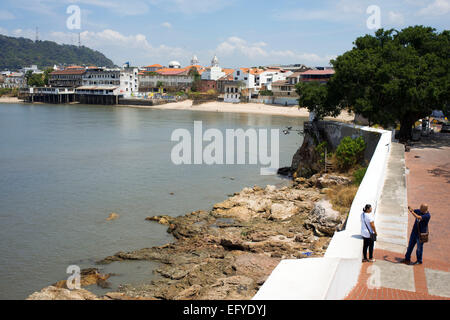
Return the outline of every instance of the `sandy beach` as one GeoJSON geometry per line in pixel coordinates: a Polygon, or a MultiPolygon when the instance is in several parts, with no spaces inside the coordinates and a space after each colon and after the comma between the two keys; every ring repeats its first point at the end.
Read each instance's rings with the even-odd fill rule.
{"type": "MultiPolygon", "coordinates": [[[[151,106],[127,105],[117,105],[123,107],[128,107],[146,109],[157,109],[180,110],[208,111],[211,112],[223,112],[246,113],[287,116],[292,117],[309,117],[309,111],[305,108],[300,109],[295,106],[289,107],[256,103],[239,103],[239,104],[214,101],[215,102],[209,102],[197,105],[193,105],[191,100],[185,100],[183,101],[163,104],[159,105],[151,106]]],[[[336,120],[344,122],[350,122],[354,120],[354,115],[347,112],[343,112],[336,118],[327,117],[326,120],[336,120]]],[[[0,103],[25,103],[16,97],[0,97],[0,103]]]]}
{"type": "MultiPolygon", "coordinates": [[[[218,112],[252,113],[261,114],[286,116],[295,117],[309,117],[309,111],[305,108],[300,109],[296,106],[288,107],[255,103],[239,103],[239,104],[220,102],[210,102],[197,105],[192,105],[192,100],[184,100],[184,101],[152,106],[147,106],[125,105],[124,106],[129,107],[153,109],[187,110],[201,111],[218,112]]],[[[346,122],[350,122],[354,120],[354,115],[347,112],[343,112],[336,118],[324,118],[327,119],[336,120],[346,122]]]]}
{"type": "Polygon", "coordinates": [[[12,97],[4,96],[5,97],[0,97],[0,103],[23,103],[23,101],[16,97],[12,97]]]}

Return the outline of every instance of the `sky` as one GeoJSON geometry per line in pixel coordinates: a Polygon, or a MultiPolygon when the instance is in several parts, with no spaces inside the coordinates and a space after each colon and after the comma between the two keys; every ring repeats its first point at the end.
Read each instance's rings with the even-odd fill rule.
{"type": "Polygon", "coordinates": [[[169,61],[178,60],[183,66],[188,65],[192,56],[197,55],[201,65],[209,66],[215,53],[222,67],[235,67],[301,63],[310,66],[327,66],[330,60],[352,48],[352,43],[357,37],[374,33],[374,25],[387,29],[394,28],[399,30],[410,25],[424,25],[433,27],[440,31],[450,28],[450,0],[332,0],[280,0],[276,1],[254,0],[1,0],[0,11],[0,34],[35,39],[37,27],[40,40],[49,40],[69,44],[78,44],[78,33],[82,44],[103,53],[117,65],[129,62],[135,66],[143,66],[157,63],[168,66],[169,61]],[[74,10],[79,7],[79,16],[74,10]],[[373,5],[379,10],[374,12],[373,5]]]}

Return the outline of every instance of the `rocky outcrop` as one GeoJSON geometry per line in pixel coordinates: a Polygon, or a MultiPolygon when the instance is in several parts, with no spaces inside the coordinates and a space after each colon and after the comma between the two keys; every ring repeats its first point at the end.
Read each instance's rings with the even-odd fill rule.
{"type": "Polygon", "coordinates": [[[316,126],[305,123],[304,133],[304,137],[302,145],[293,156],[291,167],[294,172],[294,177],[301,177],[308,178],[322,169],[319,163],[320,156],[316,150],[317,145],[321,142],[321,136],[316,126]]]}
{"type": "Polygon", "coordinates": [[[251,299],[281,259],[294,258],[305,258],[309,256],[320,256],[324,254],[335,226],[340,223],[339,217],[332,215],[332,211],[326,210],[324,204],[318,207],[315,203],[324,197],[317,188],[304,184],[296,184],[289,187],[278,188],[274,186],[246,188],[223,201],[214,205],[211,211],[195,211],[181,217],[157,216],[145,219],[169,226],[167,231],[175,236],[176,242],[159,247],[146,248],[130,252],[119,252],[99,262],[104,263],[129,260],[152,260],[162,264],[155,271],[158,277],[150,283],[138,285],[122,285],[119,291],[129,297],[165,299],[251,299]]]}
{"type": "Polygon", "coordinates": [[[35,292],[29,296],[26,300],[99,300],[99,298],[94,294],[86,290],[82,289],[75,290],[71,290],[63,288],[59,288],[54,286],[50,286],[40,290],[42,291],[35,292]]]}
{"type": "Polygon", "coordinates": [[[332,236],[334,233],[341,225],[344,221],[344,217],[341,217],[340,213],[332,209],[332,205],[326,200],[321,200],[315,204],[313,209],[307,220],[305,225],[308,229],[312,229],[315,235],[320,236],[332,236]]]}

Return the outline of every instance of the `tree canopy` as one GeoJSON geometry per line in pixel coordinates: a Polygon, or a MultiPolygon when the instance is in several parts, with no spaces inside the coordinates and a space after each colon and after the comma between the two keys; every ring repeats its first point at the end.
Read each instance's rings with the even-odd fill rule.
{"type": "Polygon", "coordinates": [[[379,29],[374,35],[366,35],[355,40],[353,49],[344,53],[331,62],[335,70],[334,74],[327,84],[298,84],[297,91],[300,96],[299,103],[321,117],[330,115],[334,116],[344,109],[348,109],[367,118],[371,124],[376,123],[385,126],[394,126],[400,123],[400,139],[405,140],[411,138],[411,128],[418,119],[429,116],[434,109],[447,109],[449,104],[450,84],[450,33],[447,29],[438,34],[434,28],[421,26],[415,26],[406,28],[400,31],[379,29]]]}

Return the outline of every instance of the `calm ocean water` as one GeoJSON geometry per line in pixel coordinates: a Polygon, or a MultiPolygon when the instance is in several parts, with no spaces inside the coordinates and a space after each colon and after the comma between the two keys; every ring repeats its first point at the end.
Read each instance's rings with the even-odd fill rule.
{"type": "MultiPolygon", "coordinates": [[[[173,240],[164,227],[144,220],[147,216],[164,214],[176,216],[200,209],[209,210],[214,203],[222,201],[230,194],[248,186],[273,184],[277,185],[288,183],[278,176],[260,176],[260,165],[173,165],[170,159],[170,151],[176,143],[169,140],[175,128],[185,128],[192,131],[194,121],[203,121],[203,128],[232,129],[302,127],[304,119],[262,115],[141,109],[104,106],[0,104],[0,299],[23,299],[33,292],[67,277],[66,268],[73,263],[83,267],[95,267],[95,261],[118,252],[165,244],[173,240]],[[121,217],[113,222],[105,220],[112,211],[118,213],[121,217]]],[[[144,262],[112,263],[102,271],[118,273],[111,280],[114,289],[119,283],[136,283],[152,279],[154,263],[144,262]]],[[[280,166],[290,165],[292,156],[301,143],[302,137],[296,134],[284,135],[280,131],[280,166]]],[[[89,287],[93,292],[102,293],[99,288],[89,287]]]]}

